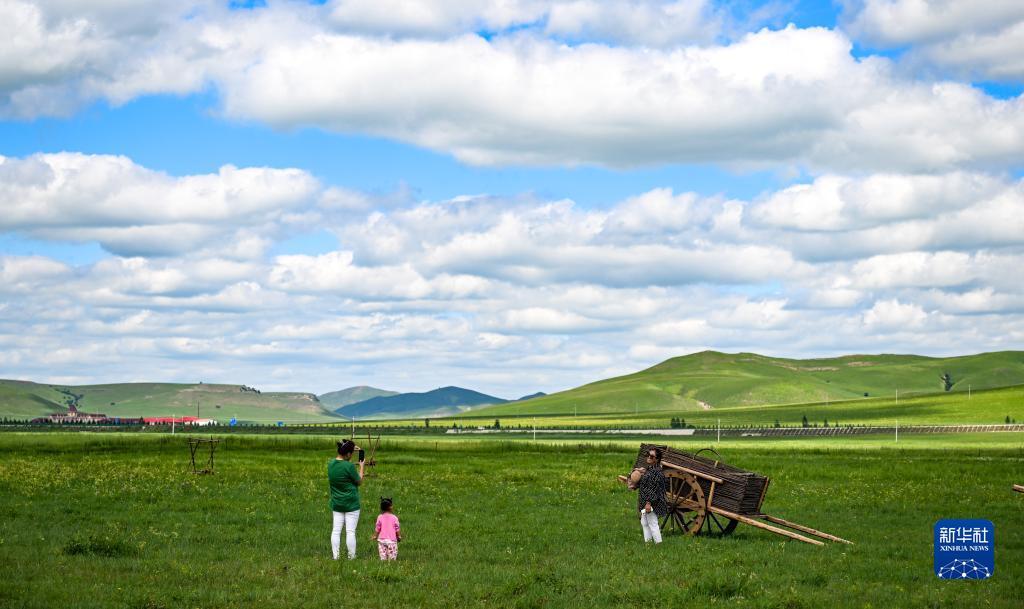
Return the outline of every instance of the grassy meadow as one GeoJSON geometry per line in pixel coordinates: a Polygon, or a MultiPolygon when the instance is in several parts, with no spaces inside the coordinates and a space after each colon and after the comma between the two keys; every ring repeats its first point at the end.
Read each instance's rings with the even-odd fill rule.
{"type": "MultiPolygon", "coordinates": [[[[733,606],[738,607],[1021,607],[1024,599],[1024,496],[1010,492],[1011,483],[1024,483],[1024,434],[907,437],[898,446],[881,437],[774,440],[736,439],[717,445],[727,462],[773,477],[763,509],[767,512],[854,540],[856,545],[809,546],[743,525],[727,538],[668,537],[661,547],[644,547],[635,512],[635,496],[613,480],[632,463],[638,441],[582,443],[578,440],[533,442],[522,439],[385,438],[379,466],[364,485],[357,561],[331,561],[325,468],[335,437],[227,435],[219,446],[215,476],[189,474],[185,437],[152,434],[4,433],[0,435],[0,563],[6,567],[0,586],[0,607],[22,607],[453,607],[733,606]],[[932,526],[939,518],[986,517],[996,524],[996,570],[993,579],[980,582],[941,582],[932,573],[932,526]],[[369,539],[378,495],[393,495],[405,535],[397,564],[380,564],[369,539]]],[[[692,450],[707,442],[672,439],[672,444],[692,450]]]]}

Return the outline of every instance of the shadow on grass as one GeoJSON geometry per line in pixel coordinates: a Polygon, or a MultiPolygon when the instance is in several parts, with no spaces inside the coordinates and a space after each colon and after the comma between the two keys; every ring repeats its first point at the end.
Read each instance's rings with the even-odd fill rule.
{"type": "Polygon", "coordinates": [[[137,548],[126,542],[106,536],[91,535],[87,537],[74,537],[65,544],[61,551],[66,555],[72,556],[81,555],[88,556],[117,557],[136,556],[138,552],[137,548]]]}

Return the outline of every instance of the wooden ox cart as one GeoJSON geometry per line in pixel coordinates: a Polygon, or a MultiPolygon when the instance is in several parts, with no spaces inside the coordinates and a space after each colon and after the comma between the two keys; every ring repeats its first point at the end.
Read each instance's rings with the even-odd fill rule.
{"type": "Polygon", "coordinates": [[[1020,493],[1024,493],[1024,486],[1015,484],[1013,486],[1013,490],[1020,493]]]}
{"type": "MultiPolygon", "coordinates": [[[[761,507],[770,481],[767,477],[723,463],[717,453],[711,449],[704,449],[693,454],[658,445],[642,444],[634,467],[644,467],[648,451],[655,448],[662,450],[661,466],[668,481],[667,501],[671,511],[661,519],[661,527],[666,532],[677,531],[691,535],[703,533],[725,535],[731,534],[740,522],[810,544],[825,545],[820,539],[850,544],[847,540],[761,512],[761,507]],[[700,455],[705,452],[714,454],[715,458],[700,455]]],[[[619,476],[619,480],[626,481],[626,476],[619,476]]]]}

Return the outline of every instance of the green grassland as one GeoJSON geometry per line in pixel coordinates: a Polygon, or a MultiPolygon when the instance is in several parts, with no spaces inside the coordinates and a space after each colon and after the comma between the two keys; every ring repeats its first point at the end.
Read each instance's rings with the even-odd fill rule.
{"type": "Polygon", "coordinates": [[[599,381],[576,388],[527,401],[474,409],[469,416],[490,417],[513,414],[532,415],[613,414],[627,412],[701,412],[708,406],[716,410],[767,405],[833,401],[867,397],[894,396],[897,389],[904,396],[942,391],[940,376],[948,372],[955,381],[951,393],[957,394],[975,390],[1024,384],[1024,352],[1012,351],[948,358],[934,358],[911,355],[854,355],[828,359],[800,360],[773,358],[747,353],[731,354],[707,351],[670,359],[653,367],[633,374],[599,381]]]}
{"type": "Polygon", "coordinates": [[[153,383],[131,383],[76,386],[40,384],[22,381],[0,380],[0,415],[11,417],[36,417],[67,410],[68,392],[80,397],[77,408],[82,411],[123,417],[196,415],[198,401],[200,417],[227,420],[233,416],[246,421],[271,422],[278,420],[293,421],[324,421],[337,420],[333,414],[324,409],[314,395],[305,393],[257,393],[253,391],[243,391],[239,385],[153,383]]]}
{"type": "Polygon", "coordinates": [[[870,439],[782,442],[736,440],[718,445],[727,462],[773,477],[764,511],[851,539],[856,545],[808,546],[743,525],[729,538],[668,537],[660,547],[644,547],[635,513],[635,496],[613,480],[631,465],[638,442],[600,443],[386,438],[374,476],[366,479],[356,561],[330,561],[325,465],[334,437],[225,437],[218,452],[218,472],[211,477],[188,474],[185,438],[151,434],[1,434],[0,444],[0,602],[4,607],[339,607],[585,607],[710,606],[774,608],[851,607],[965,607],[1016,608],[1024,604],[1024,496],[1010,492],[1011,483],[1024,483],[1024,438],[1019,434],[989,434],[969,448],[952,449],[930,438],[912,448],[879,448],[870,439]],[[989,518],[996,524],[996,570],[990,581],[940,581],[932,574],[932,530],[937,519],[957,517],[989,518]],[[394,496],[404,535],[397,564],[380,564],[369,539],[378,495],[394,496]]]}

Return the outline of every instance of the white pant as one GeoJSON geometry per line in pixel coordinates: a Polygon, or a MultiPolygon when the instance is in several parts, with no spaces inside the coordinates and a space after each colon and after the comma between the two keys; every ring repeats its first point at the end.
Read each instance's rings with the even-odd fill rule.
{"type": "Polygon", "coordinates": [[[643,531],[644,541],[648,542],[652,540],[657,544],[662,542],[662,538],[658,518],[655,512],[651,511],[646,513],[641,512],[640,516],[640,520],[643,531]]]}
{"type": "Polygon", "coordinates": [[[335,560],[339,559],[341,531],[344,525],[346,535],[346,543],[349,559],[354,559],[356,555],[356,528],[360,514],[360,510],[349,512],[342,512],[332,511],[333,517],[333,527],[331,537],[332,554],[335,560]]]}

